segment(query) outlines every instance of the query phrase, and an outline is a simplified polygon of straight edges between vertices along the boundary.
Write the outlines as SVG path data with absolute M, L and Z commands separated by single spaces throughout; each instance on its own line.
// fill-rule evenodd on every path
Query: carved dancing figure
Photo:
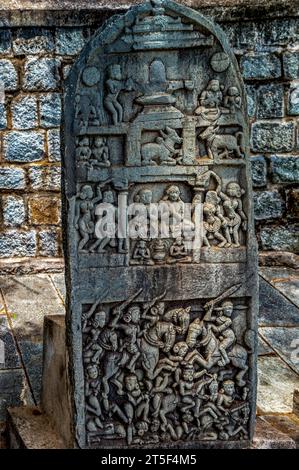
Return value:
M 244 231 L 246 231 L 247 225 L 247 218 L 243 210 L 242 200 L 241 198 L 245 191 L 241 188 L 239 184 L 234 182 L 229 182 L 226 187 L 226 192 L 224 193 L 220 191 L 219 195 L 223 201 L 224 216 L 226 220 L 227 224 L 224 228 L 225 236 L 227 240 L 228 244 L 238 247 L 240 246 L 239 235 L 239 231 L 240 225 Z

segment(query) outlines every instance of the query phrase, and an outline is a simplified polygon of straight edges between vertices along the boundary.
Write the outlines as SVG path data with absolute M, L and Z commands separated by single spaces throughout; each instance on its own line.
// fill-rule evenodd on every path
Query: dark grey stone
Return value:
M 267 118 L 284 117 L 284 89 L 283 85 L 279 84 L 268 84 L 266 85 L 261 85 L 258 89 L 258 112 L 257 114 L 258 118 Z
M 240 63 L 242 75 L 245 80 L 254 79 L 258 80 L 261 79 L 268 79 L 279 78 L 281 75 L 281 62 L 279 57 L 274 54 L 258 53 L 254 55 L 245 55 L 241 57 Z
M 0 104 L 0 129 L 5 129 L 7 126 L 7 116 L 5 104 L 1 103 Z
M 24 387 L 25 376 L 22 369 L 15 369 L 11 370 L 0 370 L 0 421 L 6 421 L 6 411 L 8 407 L 13 406 L 20 406 L 22 403 L 22 398 L 21 398 Z
M 295 126 L 293 122 L 282 122 L 260 121 L 252 124 L 251 145 L 252 150 L 256 152 L 289 152 L 294 149 L 295 141 Z
M 286 251 L 298 253 L 299 252 L 298 225 L 294 224 L 291 224 L 283 226 L 266 226 L 262 228 L 260 234 L 262 250 Z
M 298 116 L 299 114 L 299 84 L 294 84 L 296 85 L 291 85 L 288 96 L 288 114 L 292 116 Z
M 260 155 L 258 156 L 253 156 L 250 158 L 251 164 L 252 177 L 253 187 L 256 188 L 260 188 L 266 186 L 267 182 L 267 165 L 264 156 Z
M 60 167 L 48 166 L 49 167 L 43 166 L 44 167 L 37 166 L 33 166 L 28 169 L 28 174 L 31 187 L 34 190 L 40 190 L 42 189 L 48 191 L 59 191 L 61 187 L 61 171 Z
M 18 226 L 22 225 L 25 221 L 26 215 L 26 211 L 24 199 L 20 196 L 2 196 L 2 207 L 3 219 L 4 225 L 9 227 L 14 226 Z
M 17 71 L 14 65 L 10 60 L 6 59 L 1 59 L 0 62 L 0 72 L 1 80 L 4 86 L 6 92 L 7 91 L 13 91 L 17 89 L 18 85 L 18 76 Z
M 61 99 L 59 93 L 53 93 L 51 94 L 47 94 L 40 96 L 40 122 L 41 126 L 47 128 L 52 127 L 56 127 L 60 125 L 61 115 Z
M 254 208 L 255 220 L 264 220 L 276 218 L 281 218 L 285 209 L 285 205 L 284 201 L 282 197 L 278 191 L 262 191 L 260 192 L 255 192 L 254 197 Z
M 58 162 L 61 160 L 60 139 L 60 130 L 58 129 L 50 129 L 47 133 L 47 137 L 48 157 L 50 162 Z
M 273 183 L 299 183 L 299 156 L 281 156 L 275 155 L 270 157 L 270 172 Z
M 48 30 L 44 28 L 37 28 L 32 27 L 28 28 L 21 28 L 15 31 L 15 37 L 13 41 L 13 51 L 16 56 L 21 55 L 32 55 L 53 52 L 54 48 L 54 40 L 52 31 Z
M 10 167 L 5 168 L 1 167 L 3 168 L 0 168 L 0 189 L 24 189 L 26 184 L 25 176 L 25 172 L 23 169 L 19 168 L 8 168 Z
M 52 229 L 52 230 L 39 231 L 39 252 L 40 256 L 50 257 L 54 257 L 58 255 L 60 248 L 60 239 L 58 234 L 56 230 Z
M 19 368 L 21 364 L 20 365 L 20 360 L 13 334 L 9 326 L 7 318 L 2 314 L 0 317 L 0 369 L 12 369 Z M 0 392 L 0 398 L 1 396 L 1 390 Z
M 293 370 L 299 374 L 299 327 L 266 327 L 264 328 L 260 328 L 260 333 L 265 340 L 272 346 L 275 351 Z
M 16 129 L 29 129 L 37 127 L 37 102 L 36 97 L 29 95 L 21 95 L 18 99 L 14 101 L 11 107 L 12 113 L 12 117 L 13 127 Z
M 41 385 L 42 377 L 42 366 L 43 342 L 34 342 L 30 341 L 20 340 L 19 342 L 19 346 L 22 358 L 31 387 L 32 392 L 36 403 L 40 402 Z
M 0 234 L 0 258 L 19 257 L 36 256 L 36 234 L 34 230 L 28 231 L 24 231 L 20 232 L 15 230 L 9 230 Z
M 8 27 L 7 29 L 1 29 L 0 32 L 0 51 L 1 55 L 8 55 L 11 53 L 12 39 L 11 31 Z
M 58 67 L 60 63 L 59 59 L 55 58 L 46 58 L 42 57 L 28 56 L 25 63 L 24 69 L 23 88 L 27 91 L 46 91 L 53 90 L 57 89 L 59 81 Z M 1 67 L 1 61 L 0 64 Z
M 246 85 L 247 101 L 247 106 L 248 116 L 251 118 L 255 117 L 256 113 L 257 103 L 257 96 L 256 89 L 254 86 L 250 85 Z
M 259 326 L 298 326 L 299 309 L 283 295 L 269 283 L 260 276 L 259 287 L 260 290 L 259 295 L 260 308 L 259 306 Z
M 4 156 L 6 161 L 13 162 L 19 162 L 24 163 L 36 161 L 44 159 L 45 152 L 44 148 L 45 144 L 45 137 L 43 133 L 39 131 L 13 131 L 5 135 L 4 140 Z
M 70 56 L 76 55 L 80 52 L 85 44 L 86 40 L 85 39 L 83 30 L 80 28 L 57 28 L 55 36 L 56 44 L 56 53 L 63 55 L 72 55 Z
M 283 59 L 284 77 L 288 79 L 298 79 L 299 77 L 299 53 L 298 51 L 295 51 L 291 52 L 287 52 L 283 54 Z

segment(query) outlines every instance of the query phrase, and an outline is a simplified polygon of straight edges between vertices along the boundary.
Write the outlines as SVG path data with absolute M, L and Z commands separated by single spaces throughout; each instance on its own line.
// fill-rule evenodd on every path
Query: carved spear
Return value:
M 216 298 L 209 301 L 204 305 L 205 310 L 207 310 L 207 311 L 203 319 L 205 321 L 211 321 L 211 317 L 214 306 L 221 301 L 228 297 L 234 293 L 241 287 L 241 283 L 239 283 L 234 285 L 225 291 L 217 297 Z

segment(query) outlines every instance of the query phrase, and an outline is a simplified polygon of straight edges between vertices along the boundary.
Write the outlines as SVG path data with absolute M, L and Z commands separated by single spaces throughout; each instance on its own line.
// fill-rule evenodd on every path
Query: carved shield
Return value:
M 65 85 L 64 146 L 63 177 L 64 234 L 67 292 L 67 324 L 73 408 L 74 442 L 78 447 L 133 446 L 195 446 L 246 445 L 250 440 L 254 429 L 256 373 L 256 318 L 258 301 L 256 245 L 252 214 L 251 178 L 248 157 L 248 128 L 244 87 L 235 58 L 221 29 L 193 10 L 170 1 L 152 1 L 130 9 L 125 15 L 112 17 L 87 44 L 71 71 Z

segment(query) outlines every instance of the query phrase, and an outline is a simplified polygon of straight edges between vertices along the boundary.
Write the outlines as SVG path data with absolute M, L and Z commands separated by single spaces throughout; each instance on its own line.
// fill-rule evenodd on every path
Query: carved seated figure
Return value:
M 168 258 L 168 262 L 172 264 L 177 262 L 184 263 L 189 262 L 191 261 L 191 257 L 189 255 L 188 250 L 184 241 L 182 237 L 178 237 L 173 243 L 170 248 L 169 253 L 170 257 Z
M 92 150 L 92 154 L 93 158 L 91 159 L 89 163 L 90 163 L 91 167 L 110 167 L 111 165 L 110 161 L 109 160 L 109 149 L 107 145 L 107 139 L 104 137 L 99 136 L 95 138 L 94 142 L 94 146 Z
M 223 92 L 222 94 L 223 87 L 216 78 L 209 81 L 209 82 L 205 90 L 203 90 L 200 96 L 199 101 L 199 107 L 195 110 L 195 114 L 200 115 L 203 119 L 211 121 L 217 120 L 221 113 L 220 107 L 222 103 L 223 99 Z
M 154 263 L 152 259 L 151 258 L 151 254 L 150 250 L 147 246 L 145 240 L 141 240 L 137 241 L 133 251 L 132 257 L 131 264 L 146 265 L 153 265 Z

